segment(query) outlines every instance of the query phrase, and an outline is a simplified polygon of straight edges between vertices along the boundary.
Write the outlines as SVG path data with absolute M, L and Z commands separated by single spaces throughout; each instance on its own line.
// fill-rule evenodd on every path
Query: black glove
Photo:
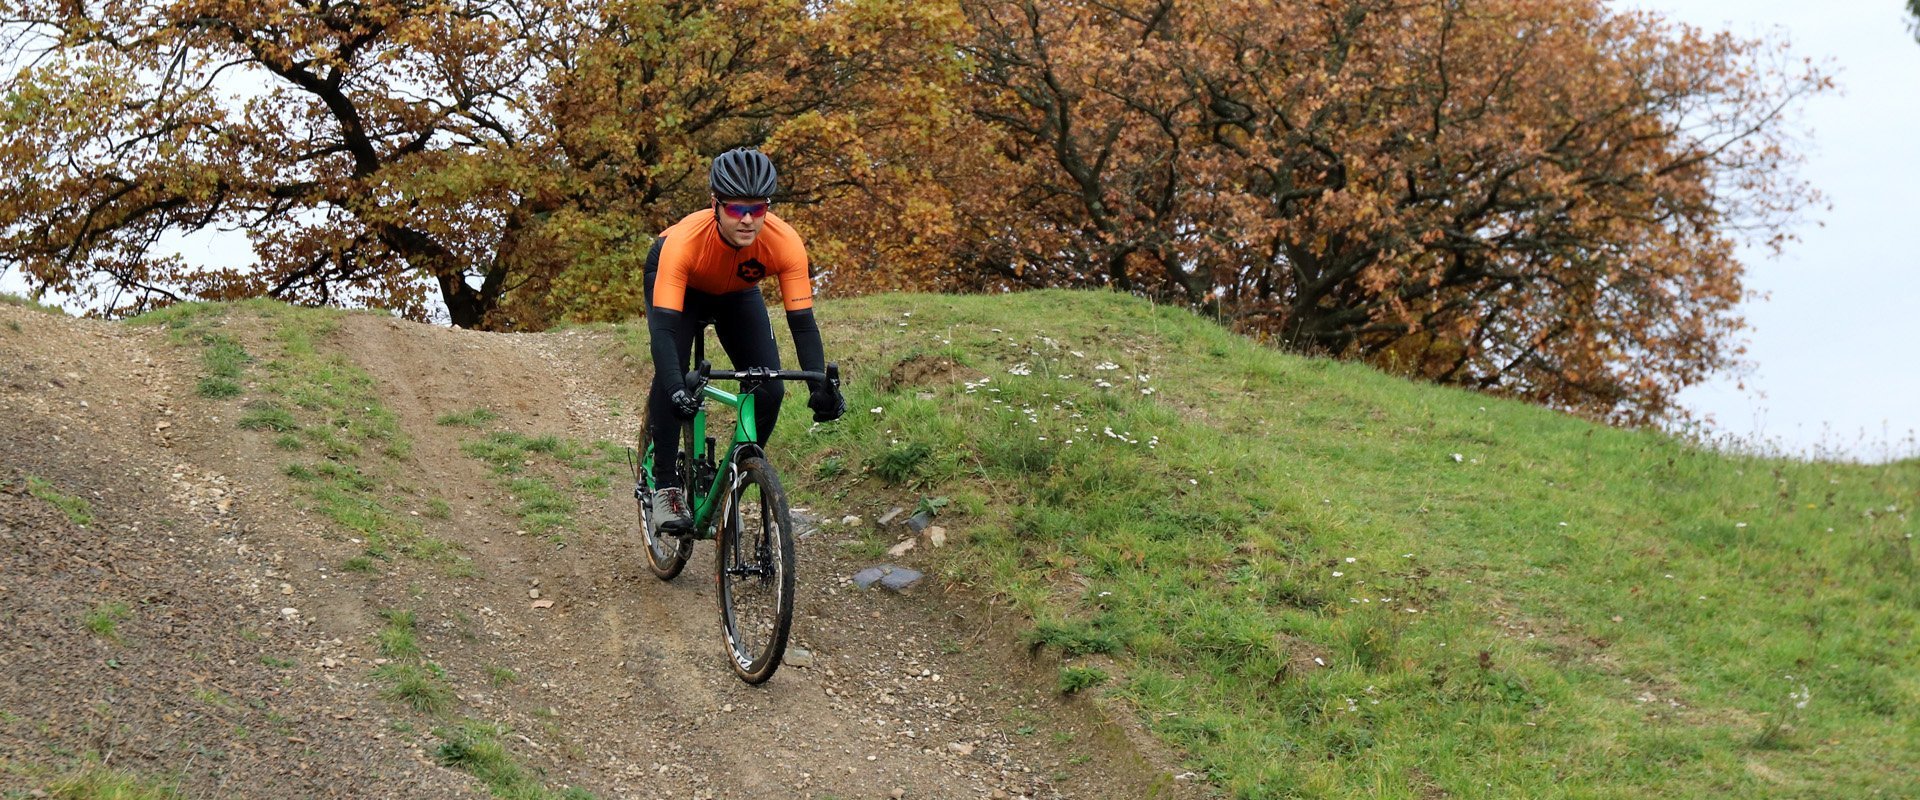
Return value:
M 697 391 L 691 391 L 684 386 L 673 390 L 668 399 L 676 416 L 683 420 L 692 419 L 700 409 L 701 398 Z
M 846 407 L 845 399 L 836 384 L 825 381 L 809 383 L 810 391 L 808 406 L 814 413 L 813 420 L 817 423 L 828 422 L 838 419 L 845 413 Z

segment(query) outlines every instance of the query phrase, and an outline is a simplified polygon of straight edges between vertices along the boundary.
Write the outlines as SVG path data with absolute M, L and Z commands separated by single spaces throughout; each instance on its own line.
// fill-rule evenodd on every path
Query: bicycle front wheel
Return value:
M 651 472 L 657 454 L 651 444 L 650 408 L 642 414 L 639 438 L 639 451 L 642 455 L 636 473 L 636 498 L 639 510 L 640 531 L 645 555 L 650 571 L 663 581 L 671 580 L 681 573 L 692 552 L 692 542 L 685 538 L 661 535 L 657 532 L 651 506 L 651 493 L 654 488 Z M 692 461 L 690 456 L 691 426 L 681 422 L 679 444 L 681 451 L 676 463 L 681 486 L 688 487 Z
M 751 685 L 766 682 L 780 665 L 790 632 L 795 584 L 795 561 L 790 514 L 784 492 L 771 465 L 761 457 L 744 458 L 730 488 L 728 507 L 717 539 L 717 574 L 723 630 L 730 662 L 740 678 Z

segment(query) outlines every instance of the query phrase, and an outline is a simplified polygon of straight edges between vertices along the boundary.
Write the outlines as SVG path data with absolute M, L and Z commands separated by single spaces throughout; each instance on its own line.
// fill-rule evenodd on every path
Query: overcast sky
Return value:
M 1813 131 L 1801 175 L 1827 196 L 1831 209 L 1813 211 L 1781 258 L 1757 249 L 1747 250 L 1749 288 L 1770 295 L 1743 305 L 1750 326 L 1748 359 L 1755 365 L 1742 390 L 1730 379 L 1690 390 L 1682 396 L 1684 406 L 1715 419 L 1720 432 L 1749 440 L 1763 439 L 1796 454 L 1835 454 L 1872 461 L 1920 455 L 1914 432 L 1920 429 L 1920 244 L 1915 217 L 1920 211 L 1920 48 L 1903 18 L 1903 0 L 1627 0 L 1620 5 L 1658 10 L 1678 22 L 1750 36 L 1781 32 L 1797 54 L 1830 62 L 1841 90 L 1807 103 L 1802 120 Z
M 1749 289 L 1766 295 L 1743 304 L 1752 373 L 1694 388 L 1681 395 L 1683 406 L 1710 420 L 1720 434 L 1788 453 L 1878 461 L 1920 454 L 1920 237 L 1915 219 L 1920 203 L 1920 49 L 1904 21 L 1902 0 L 1615 0 L 1619 6 L 1650 9 L 1691 25 L 1750 36 L 1783 35 L 1797 54 L 1829 63 L 1841 89 L 1803 105 L 1802 123 L 1811 131 L 1801 175 L 1825 195 L 1832 208 L 1813 210 L 1784 254 L 1777 258 L 1756 247 L 1746 251 Z M 182 242 L 189 260 L 231 260 L 236 254 L 220 242 Z M 17 274 L 0 275 L 0 289 L 20 292 Z

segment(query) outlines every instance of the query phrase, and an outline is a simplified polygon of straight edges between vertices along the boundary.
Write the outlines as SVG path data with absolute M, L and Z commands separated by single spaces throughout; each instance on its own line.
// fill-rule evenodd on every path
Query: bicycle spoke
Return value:
M 741 466 L 741 473 L 724 526 L 719 565 L 723 623 L 734 668 L 748 683 L 758 683 L 771 676 L 783 652 L 791 622 L 794 582 L 790 520 L 784 496 L 770 467 L 763 459 L 749 458 Z

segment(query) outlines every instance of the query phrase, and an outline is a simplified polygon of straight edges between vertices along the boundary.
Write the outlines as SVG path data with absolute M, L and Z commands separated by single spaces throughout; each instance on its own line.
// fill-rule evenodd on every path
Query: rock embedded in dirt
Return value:
M 852 579 L 856 586 L 861 589 L 869 588 L 887 574 L 893 567 L 889 565 L 879 565 L 864 569 L 854 575 Z
M 782 660 L 785 665 L 800 668 L 811 668 L 814 663 L 814 657 L 811 651 L 801 648 L 789 647 Z
M 887 551 L 888 555 L 898 557 L 915 548 L 915 540 L 911 539 L 907 539 L 897 543 Z
M 902 567 L 896 567 L 880 579 L 881 585 L 896 592 L 904 591 L 916 583 L 922 578 L 923 574 L 915 570 Z

